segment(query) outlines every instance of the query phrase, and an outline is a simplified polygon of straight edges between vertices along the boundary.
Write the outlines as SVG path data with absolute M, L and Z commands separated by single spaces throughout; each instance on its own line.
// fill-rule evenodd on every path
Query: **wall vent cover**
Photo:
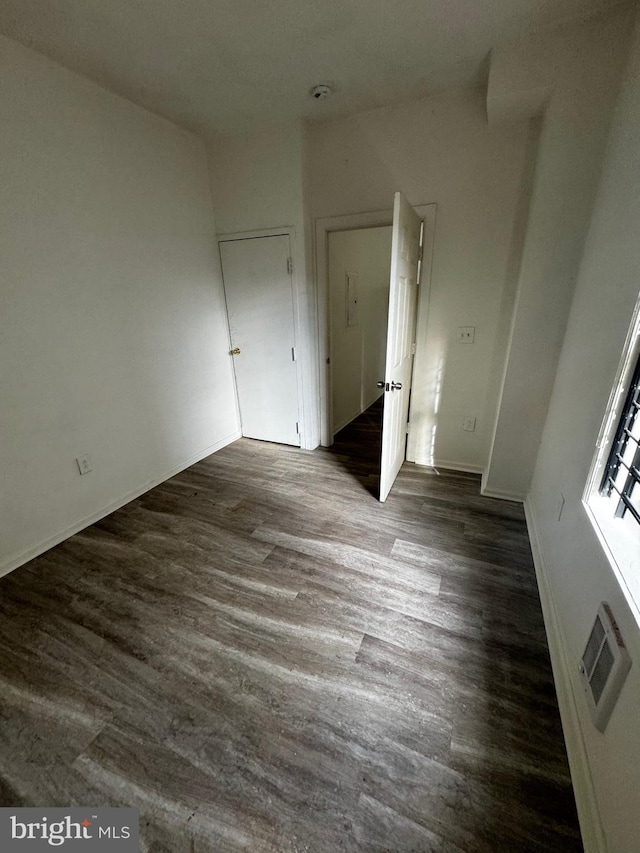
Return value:
M 587 701 L 594 724 L 600 731 L 604 730 L 614 707 L 631 664 L 630 657 L 608 604 L 603 602 L 600 606 L 580 663 L 580 672 Z

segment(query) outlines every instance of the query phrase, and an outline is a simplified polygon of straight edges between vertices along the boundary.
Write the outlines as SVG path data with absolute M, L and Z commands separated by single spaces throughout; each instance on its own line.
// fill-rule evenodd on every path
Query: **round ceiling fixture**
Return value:
M 332 85 L 327 83 L 315 85 L 310 91 L 310 95 L 316 100 L 320 101 L 325 100 L 330 97 L 333 93 Z

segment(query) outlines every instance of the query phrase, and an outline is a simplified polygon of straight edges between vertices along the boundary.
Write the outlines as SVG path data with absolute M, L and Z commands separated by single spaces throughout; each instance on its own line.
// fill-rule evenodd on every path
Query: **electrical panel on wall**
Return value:
M 616 703 L 627 674 L 631 666 L 631 660 L 608 603 L 603 602 L 600 606 L 580 663 L 580 672 L 587 701 L 594 725 L 603 732 Z

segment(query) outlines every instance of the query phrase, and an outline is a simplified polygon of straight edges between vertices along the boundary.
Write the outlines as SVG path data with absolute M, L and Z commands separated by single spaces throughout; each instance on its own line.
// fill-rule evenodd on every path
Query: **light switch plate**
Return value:
M 92 471 L 89 455 L 85 453 L 85 455 L 76 458 L 76 460 L 80 474 L 82 475 L 88 473 Z
M 475 326 L 465 326 L 463 327 L 458 327 L 456 339 L 458 343 L 473 344 L 475 339 Z

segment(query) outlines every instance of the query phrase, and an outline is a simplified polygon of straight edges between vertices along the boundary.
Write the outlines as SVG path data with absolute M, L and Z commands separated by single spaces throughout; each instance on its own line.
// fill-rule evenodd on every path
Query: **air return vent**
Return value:
M 609 605 L 603 602 L 600 606 L 581 661 L 580 670 L 586 697 L 594 724 L 600 731 L 604 730 L 614 707 L 631 664 L 630 659 Z

